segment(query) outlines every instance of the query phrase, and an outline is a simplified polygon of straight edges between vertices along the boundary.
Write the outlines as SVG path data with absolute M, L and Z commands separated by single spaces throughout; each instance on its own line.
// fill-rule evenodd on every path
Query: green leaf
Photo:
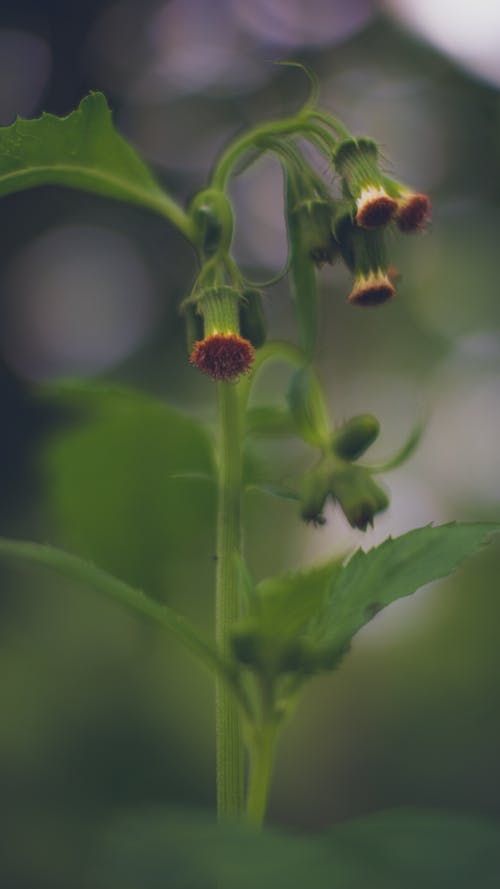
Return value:
M 107 573 L 89 562 L 51 546 L 22 541 L 14 541 L 0 538 L 0 553 L 5 555 L 53 569 L 63 576 L 89 587 L 105 597 L 114 600 L 136 615 L 152 622 L 166 630 L 198 657 L 208 668 L 226 677 L 226 667 L 211 644 L 202 637 L 192 625 L 172 609 L 156 602 L 140 591 Z
M 164 191 L 135 151 L 114 129 L 110 110 L 104 95 L 96 92 L 85 97 L 77 110 L 63 118 L 44 113 L 40 118 L 33 120 L 17 119 L 12 125 L 0 129 L 0 196 L 36 186 L 52 184 L 81 189 L 147 207 L 167 217 L 189 238 L 191 226 L 185 213 Z
M 213 534 L 215 507 L 214 465 L 211 440 L 202 426 L 159 400 L 135 391 L 89 383 L 77 383 L 47 388 L 47 395 L 73 416 L 73 423 L 65 426 L 49 444 L 44 455 L 49 497 L 66 547 L 133 584 L 161 595 L 166 587 L 174 590 L 198 589 L 200 572 L 205 576 L 214 550 Z
M 273 829 L 258 833 L 241 824 L 216 824 L 215 819 L 198 812 L 170 810 L 123 816 L 116 820 L 101 843 L 101 856 L 95 863 L 90 884 L 98 889 L 156 889 L 166 883 L 175 889 L 249 889 L 350 889 L 494 889 L 500 883 L 500 829 L 498 821 L 471 816 L 400 809 L 378 813 L 338 825 L 317 835 L 284 832 Z
M 281 577 L 266 579 L 259 583 L 250 599 L 247 615 L 233 629 L 234 652 L 241 662 L 259 670 L 274 674 L 284 672 L 309 670 L 310 666 L 307 633 L 310 622 L 323 608 L 329 585 L 341 569 L 343 560 L 337 559 L 303 571 L 290 573 Z
M 324 658 L 326 667 L 330 661 L 334 664 L 349 645 L 353 636 L 383 608 L 399 598 L 410 595 L 425 584 L 448 575 L 468 556 L 479 550 L 493 533 L 500 531 L 500 526 L 489 523 L 452 523 L 436 527 L 428 526 L 414 530 L 395 539 L 390 538 L 380 545 L 367 552 L 358 550 L 331 583 L 325 608 L 317 620 L 310 637 Z

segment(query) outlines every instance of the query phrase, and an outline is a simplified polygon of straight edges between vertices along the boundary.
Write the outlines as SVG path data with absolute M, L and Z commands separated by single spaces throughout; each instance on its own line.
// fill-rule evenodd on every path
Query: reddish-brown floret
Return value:
M 366 277 L 360 277 L 355 281 L 355 285 L 348 298 L 350 303 L 359 306 L 366 307 L 377 306 L 393 298 L 396 292 L 394 287 L 386 274 L 372 274 Z
M 248 340 L 234 333 L 214 333 L 195 343 L 190 358 L 191 363 L 198 368 L 201 372 L 210 376 L 215 380 L 228 381 L 234 380 L 243 374 L 248 373 L 254 360 L 254 348 Z
M 357 204 L 356 223 L 360 226 L 368 229 L 381 227 L 387 225 L 393 218 L 398 208 L 398 204 L 396 200 L 387 194 L 383 188 L 379 187 L 369 187 L 363 190 L 356 203 Z
M 399 201 L 396 216 L 396 222 L 401 232 L 408 233 L 423 230 L 430 217 L 431 205 L 429 198 L 424 194 L 414 194 L 410 193 Z

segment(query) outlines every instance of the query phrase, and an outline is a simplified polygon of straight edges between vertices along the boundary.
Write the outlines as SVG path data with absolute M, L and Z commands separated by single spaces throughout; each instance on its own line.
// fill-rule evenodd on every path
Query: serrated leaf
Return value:
M 264 580 L 259 583 L 250 599 L 246 616 L 233 627 L 233 649 L 236 656 L 241 662 L 260 672 L 275 675 L 282 673 L 310 671 L 311 665 L 306 648 L 306 632 L 310 622 L 323 608 L 329 585 L 335 575 L 341 570 L 342 560 L 338 559 L 306 570 Z
M 51 184 L 66 186 L 96 193 L 147 207 L 169 218 L 189 237 L 189 226 L 187 216 L 162 188 L 139 156 L 114 128 L 110 109 L 103 94 L 95 92 L 85 97 L 75 111 L 62 118 L 45 113 L 38 119 L 30 120 L 17 119 L 12 125 L 0 129 L 0 196 L 36 186 Z
M 89 587 L 97 593 L 117 602 L 135 615 L 154 623 L 170 633 L 200 659 L 206 666 L 222 675 L 226 675 L 226 669 L 212 645 L 202 637 L 194 627 L 179 614 L 167 606 L 159 604 L 139 590 L 114 577 L 91 563 L 54 547 L 25 541 L 16 541 L 0 538 L 0 554 L 55 570 L 58 574 Z
M 358 550 L 334 579 L 329 589 L 326 606 L 316 623 L 310 638 L 325 657 L 333 662 L 345 651 L 354 635 L 382 609 L 397 599 L 410 595 L 425 584 L 448 575 L 468 556 L 479 550 L 493 533 L 500 531 L 500 526 L 488 523 L 458 524 L 452 523 L 436 527 L 428 526 L 414 530 L 395 539 L 389 538 L 383 543 L 367 552 Z
M 183 589 L 194 583 L 202 565 L 211 564 L 215 503 L 213 454 L 210 438 L 202 426 L 159 400 L 136 391 L 88 383 L 47 388 L 56 403 L 70 409 L 73 419 L 49 444 L 44 454 L 49 496 L 66 545 L 73 551 L 132 583 L 160 595 L 165 588 Z
M 301 571 L 291 572 L 280 577 L 265 579 L 258 584 L 253 602 L 252 615 L 258 621 L 259 627 L 263 630 L 275 635 L 277 639 L 292 637 L 304 630 L 323 604 L 330 585 L 342 568 L 342 559 L 339 558 Z
M 493 889 L 500 882 L 500 829 L 498 821 L 473 816 L 396 809 L 345 822 L 315 835 L 271 829 L 256 834 L 243 824 L 218 824 L 204 813 L 172 810 L 120 816 L 101 840 L 99 860 L 94 863 L 91 884 L 98 889 L 155 889 L 167 883 L 175 889 L 212 889 L 216 885 L 226 889 L 301 889 L 308 886 L 318 889 L 444 889 Z

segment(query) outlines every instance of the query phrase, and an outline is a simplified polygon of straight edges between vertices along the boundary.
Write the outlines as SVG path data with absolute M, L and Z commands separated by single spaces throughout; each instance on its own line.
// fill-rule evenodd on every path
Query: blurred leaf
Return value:
M 309 623 L 323 608 L 329 585 L 336 574 L 341 570 L 342 560 L 338 559 L 300 572 L 290 573 L 284 576 L 261 581 L 251 596 L 245 617 L 234 626 L 232 634 L 233 650 L 238 660 L 253 669 L 272 675 L 282 673 L 310 671 L 309 645 L 305 639 Z
M 383 543 L 367 552 L 358 550 L 331 583 L 325 608 L 318 617 L 311 638 L 319 647 L 327 661 L 334 661 L 345 651 L 354 635 L 382 609 L 397 599 L 412 594 L 421 586 L 451 573 L 464 559 L 484 546 L 491 534 L 500 530 L 500 526 L 488 523 L 449 524 L 436 527 L 428 526 L 414 530 L 395 539 L 389 538 Z
M 393 810 L 346 822 L 316 836 L 292 834 L 270 830 L 258 834 L 243 825 L 217 825 L 214 818 L 197 813 L 173 811 L 122 819 L 109 834 L 99 861 L 89 883 L 96 889 L 192 889 L 303 889 L 308 886 L 318 889 L 441 889 L 495 889 L 500 879 L 500 828 L 496 821 L 460 815 Z
M 200 659 L 210 669 L 225 675 L 225 667 L 212 645 L 202 637 L 192 625 L 172 609 L 157 603 L 143 593 L 84 560 L 51 546 L 23 541 L 14 541 L 0 538 L 0 553 L 53 569 L 63 576 L 89 587 L 96 592 L 117 602 L 133 613 L 165 629 Z
M 93 92 L 83 99 L 78 109 L 62 119 L 45 113 L 35 120 L 17 119 L 12 125 L 0 129 L 0 196 L 39 185 L 54 184 L 77 188 L 148 207 L 174 220 L 182 230 L 187 231 L 185 214 L 162 189 L 149 170 L 130 145 L 114 129 L 110 110 L 103 93 Z
M 156 593 L 166 587 L 178 587 L 198 578 L 202 559 L 209 560 L 213 545 L 215 490 L 211 480 L 214 472 L 211 442 L 203 426 L 160 401 L 141 393 L 94 384 L 81 383 L 47 388 L 51 398 L 81 415 L 78 421 L 62 431 L 49 445 L 45 459 L 49 484 L 49 494 L 66 543 L 72 550 L 136 585 L 145 587 Z
M 269 435 L 292 435 L 296 434 L 296 428 L 292 417 L 289 411 L 280 407 L 272 405 L 265 405 L 248 409 L 245 416 L 246 432 L 250 434 Z
M 306 570 L 290 573 L 280 577 L 262 580 L 258 585 L 253 603 L 252 614 L 264 631 L 274 634 L 278 638 L 293 637 L 304 630 L 323 605 L 330 586 L 342 569 L 342 557 L 314 566 Z

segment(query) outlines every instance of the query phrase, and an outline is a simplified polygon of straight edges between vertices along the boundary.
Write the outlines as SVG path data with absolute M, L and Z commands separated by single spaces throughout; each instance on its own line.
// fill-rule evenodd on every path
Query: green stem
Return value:
M 218 486 L 216 601 L 216 641 L 220 656 L 227 661 L 230 655 L 230 629 L 238 617 L 239 608 L 238 595 L 238 571 L 236 555 L 241 551 L 241 490 L 242 486 L 241 443 L 241 418 L 237 387 L 230 383 L 218 383 L 220 446 Z M 219 817 L 237 816 L 242 813 L 244 805 L 244 754 L 238 710 L 225 684 L 217 677 L 216 684 L 217 805 Z
M 252 750 L 248 791 L 246 812 L 248 820 L 256 826 L 261 826 L 265 816 L 269 794 L 274 761 L 278 727 L 273 723 L 266 723 L 258 730 Z
M 224 190 L 227 185 L 232 169 L 242 155 L 253 148 L 266 147 L 266 141 L 269 137 L 293 135 L 301 135 L 305 138 L 314 133 L 323 139 L 325 138 L 325 128 L 311 119 L 310 112 L 301 111 L 295 116 L 257 126 L 244 133 L 240 138 L 234 140 L 221 155 L 213 174 L 211 183 L 212 187 Z M 335 141 L 331 137 L 332 144 Z

